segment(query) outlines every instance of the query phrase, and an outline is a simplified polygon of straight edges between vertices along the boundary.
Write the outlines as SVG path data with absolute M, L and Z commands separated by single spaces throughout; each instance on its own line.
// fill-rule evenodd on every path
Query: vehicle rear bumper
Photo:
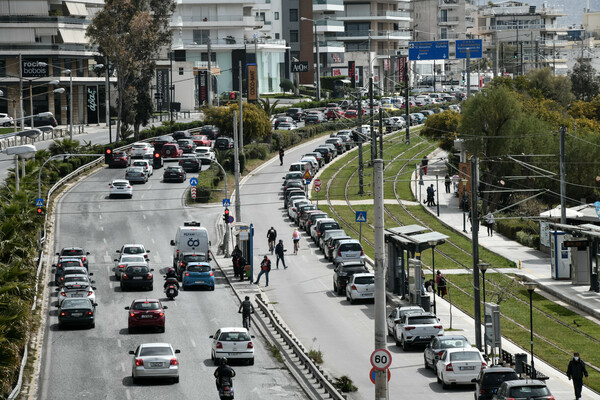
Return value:
M 133 369 L 133 375 L 137 378 L 156 378 L 160 377 L 169 378 L 177 378 L 179 375 L 178 366 L 170 366 L 170 368 L 159 368 L 153 369 L 149 368 L 137 367 Z
M 250 359 L 254 358 L 254 351 L 233 352 L 219 351 L 215 351 L 215 354 L 216 358 L 221 358 L 225 357 L 229 359 Z

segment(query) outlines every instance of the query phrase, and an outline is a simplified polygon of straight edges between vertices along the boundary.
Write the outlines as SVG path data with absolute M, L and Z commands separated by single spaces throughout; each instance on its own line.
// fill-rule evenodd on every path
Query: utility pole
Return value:
M 21 120 L 21 130 L 24 130 L 24 116 L 23 101 L 23 97 L 22 93 L 23 89 L 23 77 L 22 60 L 22 56 L 20 52 L 19 55 L 19 87 L 20 110 Z
M 383 159 L 383 124 L 382 119 L 383 121 L 383 112 L 382 107 L 379 107 L 379 134 L 380 138 L 379 142 L 380 154 L 380 158 Z
M 371 146 L 371 162 L 372 164 L 377 157 L 377 143 L 376 136 L 374 128 L 374 116 L 373 109 L 374 105 L 373 92 L 373 76 L 372 71 L 368 71 L 370 72 L 369 83 L 369 102 L 370 100 L 369 109 L 370 120 Z
M 561 210 L 561 224 L 566 224 L 566 174 L 565 151 L 565 138 L 566 128 L 561 126 L 559 129 L 560 135 L 560 188 Z
M 375 278 L 375 350 L 382 349 L 386 349 L 387 338 L 386 317 L 386 302 L 384 248 L 384 210 L 383 187 L 383 179 L 384 163 L 382 159 L 377 159 L 373 161 L 373 184 L 374 206 L 374 220 L 375 264 L 374 268 Z M 387 370 L 376 370 L 375 375 L 375 399 L 382 400 L 388 399 L 387 380 Z
M 517 50 L 517 67 L 515 73 L 518 77 L 520 71 L 520 67 L 519 58 L 520 57 L 519 52 L 519 43 L 520 45 L 519 38 L 519 26 L 518 21 L 515 20 L 516 24 L 516 32 Z
M 363 153 L 362 144 L 363 140 L 362 125 L 362 97 L 359 90 L 358 95 L 358 119 L 357 117 L 358 125 L 357 129 L 358 133 L 357 136 L 358 141 L 357 146 L 358 144 L 358 150 L 359 156 L 358 154 L 359 170 L 358 172 L 359 176 L 359 195 L 364 195 L 364 180 L 363 182 L 364 172 Z
M 170 69 L 169 90 L 168 103 L 171 127 L 171 132 L 172 130 L 173 116 L 173 91 L 174 87 L 173 82 L 173 53 L 172 49 L 169 53 L 170 65 Z M 72 92 L 71 95 L 72 97 Z
M 243 142 L 244 144 L 243 137 L 243 101 L 242 97 L 243 89 L 242 91 L 243 80 L 242 62 L 243 61 L 239 60 L 239 78 L 238 76 L 239 82 L 239 134 L 238 132 L 239 140 L 239 147 L 243 150 Z
M 404 60 L 405 64 L 404 70 L 405 94 L 405 111 L 406 128 L 405 141 L 407 145 L 410 144 L 410 128 L 409 95 L 409 75 L 408 71 L 409 67 L 409 60 L 407 56 Z
M 111 129 L 110 110 L 110 75 L 109 58 L 107 55 L 105 58 L 106 67 L 105 71 L 106 73 L 106 77 L 105 104 L 105 108 L 106 122 L 108 126 L 109 134 L 109 143 L 112 143 L 112 133 Z
M 208 55 L 207 68 L 208 71 L 207 76 L 208 80 L 207 85 L 208 101 L 207 103 L 209 107 L 212 107 L 213 103 L 212 94 L 212 77 L 211 70 L 212 72 L 211 65 L 211 40 L 209 36 L 207 39 L 207 51 Z
M 234 164 L 235 186 L 235 217 L 238 222 L 242 220 L 241 217 L 240 190 L 239 185 L 239 176 L 240 172 L 239 167 L 239 144 L 238 140 L 237 117 L 237 111 L 233 110 L 233 123 L 234 145 Z
M 472 156 L 470 160 L 471 172 L 471 198 L 472 220 L 472 245 L 473 277 L 474 299 L 474 314 L 475 332 L 476 346 L 480 351 L 482 350 L 481 329 L 481 310 L 480 299 L 479 276 L 479 269 L 478 265 L 479 261 L 478 234 L 479 223 L 478 208 L 478 197 L 477 193 L 478 183 L 478 161 L 476 156 Z

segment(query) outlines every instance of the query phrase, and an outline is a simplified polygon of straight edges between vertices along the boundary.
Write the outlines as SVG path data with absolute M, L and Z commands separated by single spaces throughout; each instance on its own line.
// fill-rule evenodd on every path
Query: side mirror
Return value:
M 210 335 L 209 338 L 213 338 L 213 335 Z
M 251 335 L 251 338 L 255 338 L 255 335 Z
M 477 378 L 474 378 L 470 381 L 473 383 L 477 383 Z
M 93 273 L 89 273 L 90 276 L 93 276 L 95 274 Z
M 135 355 L 135 352 L 133 351 L 129 351 L 128 354 Z
M 95 307 L 96 307 L 99 305 L 96 303 L 91 304 Z
M 171 246 L 174 246 L 175 245 L 175 241 L 173 240 L 171 240 L 170 243 Z
M 90 255 L 90 252 L 86 252 L 86 255 Z
M 116 250 L 116 253 L 120 253 L 121 251 L 120 250 Z
M 97 290 L 95 286 L 94 288 L 92 285 L 92 289 L 95 290 Z
M 126 310 L 129 310 L 131 308 L 128 306 L 123 308 Z
M 150 271 L 154 271 L 155 270 L 151 268 Z
M 182 352 L 178 349 L 176 349 L 175 352 L 177 354 L 181 353 Z
M 146 253 L 150 253 L 150 250 L 146 250 Z
M 163 306 L 163 309 L 166 309 L 164 310 L 168 309 L 168 306 Z
M 115 262 L 118 262 L 118 259 L 114 259 Z
M 55 254 L 58 256 L 60 256 L 60 254 L 58 253 Z

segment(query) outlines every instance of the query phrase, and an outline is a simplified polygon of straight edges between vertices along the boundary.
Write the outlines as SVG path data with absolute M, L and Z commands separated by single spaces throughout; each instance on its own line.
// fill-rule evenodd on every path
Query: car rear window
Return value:
M 340 245 L 340 251 L 362 251 L 362 246 L 358 243 L 348 243 Z
M 65 299 L 62 304 L 61 307 L 63 309 L 70 308 L 68 309 L 75 308 L 90 308 L 90 300 L 86 299 Z
M 142 257 L 144 256 L 125 256 L 121 258 L 120 262 L 124 263 L 129 262 L 145 262 L 145 259 Z
M 87 283 L 75 282 L 77 283 L 72 283 L 68 285 L 65 286 L 65 291 L 71 291 L 86 290 L 90 287 L 89 286 Z
M 138 302 L 134 304 L 133 309 L 134 310 L 156 310 L 160 309 L 159 303 L 157 302 Z
M 245 332 L 222 332 L 218 340 L 223 341 L 237 342 L 240 341 L 249 341 L 250 339 L 249 335 Z
M 546 396 L 551 394 L 546 386 L 523 386 L 521 387 L 515 387 L 511 388 L 510 393 L 510 397 L 521 398 L 530 398 L 540 396 Z
M 65 277 L 64 282 L 64 284 L 67 284 L 73 282 L 86 282 L 87 284 L 88 280 L 86 276 L 71 275 L 73 276 L 71 276 Z
M 440 343 L 440 348 L 442 349 L 455 348 L 460 348 L 469 347 L 470 345 L 467 341 L 458 339 L 459 340 L 441 340 Z
M 338 223 L 336 222 L 328 222 L 320 224 L 321 230 L 328 229 L 339 229 L 340 227 Z
M 173 354 L 170 348 L 168 347 L 145 347 L 140 350 L 140 356 L 165 356 L 163 355 L 169 356 Z
M 462 352 L 452 353 L 450 355 L 450 361 L 480 361 L 481 359 L 479 352 L 473 351 L 466 351 Z
M 141 274 L 148 273 L 149 271 L 149 269 L 147 267 L 143 266 L 131 266 L 127 268 L 127 272 L 130 273 L 136 273 Z
M 519 379 L 518 375 L 514 372 L 495 372 L 491 373 L 489 372 L 484 375 L 482 380 L 482 384 L 487 385 L 491 385 L 498 386 L 502 383 L 509 380 L 517 380 Z
M 77 274 L 86 274 L 86 272 L 85 268 L 75 268 L 71 269 L 68 269 L 64 270 L 64 275 Z
M 130 246 L 132 247 L 128 247 L 124 248 L 123 253 L 124 254 L 141 254 L 145 253 L 144 249 L 142 247 L 136 246 Z
M 187 267 L 187 270 L 191 272 L 209 272 L 211 271 L 211 267 L 210 266 L 196 265 L 192 265 Z
M 356 277 L 354 281 L 355 284 L 365 284 L 363 285 L 370 284 L 374 284 L 374 277 L 372 276 L 365 276 L 361 277 Z
M 204 254 L 195 254 L 193 255 L 185 255 L 182 259 L 186 262 L 203 262 L 208 260 Z
M 64 250 L 61 252 L 61 256 L 80 256 L 84 254 L 82 249 L 70 249 L 68 250 Z
M 77 267 L 81 266 L 81 263 L 77 261 L 64 261 L 66 262 L 62 262 L 59 264 L 59 268 Z
M 410 324 L 434 324 L 438 323 L 437 319 L 435 317 L 429 316 L 415 316 L 413 317 L 409 317 L 408 322 Z

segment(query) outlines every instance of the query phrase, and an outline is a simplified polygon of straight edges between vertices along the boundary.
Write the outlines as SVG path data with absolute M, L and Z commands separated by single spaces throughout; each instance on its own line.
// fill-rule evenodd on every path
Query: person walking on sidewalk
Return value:
M 267 236 L 269 247 L 269 251 L 270 251 L 272 255 L 273 253 L 277 236 L 277 231 L 272 227 L 268 230 L 267 235 Z
M 299 247 L 300 235 L 298 228 L 294 228 L 294 230 L 292 236 L 294 247 L 294 254 L 298 254 L 297 253 Z
M 573 359 L 569 362 L 567 370 L 567 375 L 568 379 L 573 381 L 573 385 L 575 394 L 575 398 L 576 400 L 581 398 L 581 393 L 583 385 L 583 378 L 584 375 L 587 380 L 588 374 L 585 363 L 580 357 L 579 353 L 575 351 Z
M 490 211 L 485 217 L 485 224 L 487 228 L 487 233 L 489 237 L 493 236 L 493 228 L 495 221 L 493 214 Z
M 279 149 L 279 153 L 280 165 L 283 165 L 284 151 L 284 150 L 281 146 Z
M 238 245 L 237 244 L 231 254 L 233 267 L 234 269 L 234 277 L 238 277 L 240 273 L 238 263 L 239 258 L 242 256 L 242 252 Z
M 284 255 L 284 251 L 285 253 L 286 249 L 284 249 L 283 241 L 279 239 L 279 243 L 278 243 L 275 248 L 276 262 L 276 268 L 279 269 L 279 260 L 280 262 L 280 259 L 285 270 L 287 267 L 285 264 Z
M 431 184 L 430 187 L 427 188 L 427 205 L 430 206 L 436 206 L 435 199 L 435 190 L 433 186 L 433 184 Z
M 448 194 L 451 193 L 451 179 L 448 173 L 446 173 L 444 180 L 446 193 Z
M 260 265 L 261 269 L 254 284 L 259 284 L 261 276 L 264 274 L 266 278 L 266 287 L 268 287 L 269 283 L 269 273 L 271 269 L 271 262 L 266 254 Z
M 442 275 L 441 271 L 438 270 L 436 276 L 436 280 L 437 292 L 438 296 L 442 297 L 443 299 L 446 294 L 447 294 L 446 287 L 446 280 L 444 276 Z
M 422 160 L 421 163 L 422 170 L 425 175 L 427 174 L 428 161 L 428 157 L 425 155 Z

